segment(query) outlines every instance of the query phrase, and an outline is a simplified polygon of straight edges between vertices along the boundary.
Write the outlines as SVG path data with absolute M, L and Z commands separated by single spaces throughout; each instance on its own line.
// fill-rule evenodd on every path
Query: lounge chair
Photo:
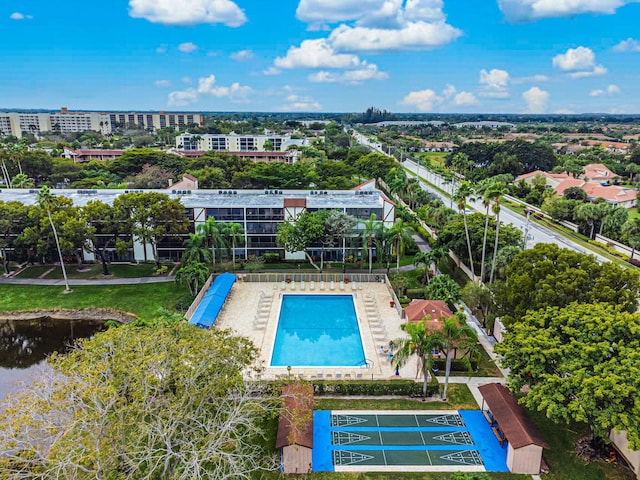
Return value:
M 315 288 L 315 281 L 311 280 L 310 283 L 310 291 L 313 291 Z
M 355 374 L 355 378 L 358 379 L 362 379 L 363 377 L 363 373 L 361 371 L 357 371 Z
M 340 290 L 344 290 L 345 289 L 345 285 L 343 281 L 340 281 L 340 282 L 339 286 Z
M 342 377 L 342 372 L 338 371 L 335 374 L 335 378 L 337 379 L 341 379 Z
M 319 371 L 318 371 L 316 375 L 317 378 L 319 379 L 323 379 L 324 375 L 323 377 L 323 372 Z
M 305 280 L 301 280 L 300 285 L 300 290 L 303 291 L 305 290 Z
M 295 291 L 296 287 L 295 280 L 293 281 L 291 281 L 290 286 L 292 291 Z
M 335 290 L 335 282 L 332 280 L 330 283 L 330 290 Z
M 322 281 L 320 281 L 320 287 L 319 287 L 321 291 L 324 291 L 325 289 L 325 283 L 322 279 Z
M 356 291 L 357 288 L 356 283 L 352 282 L 351 285 L 351 287 L 352 291 Z
M 282 291 L 286 290 L 286 282 L 283 280 L 281 284 L 281 290 L 284 290 Z

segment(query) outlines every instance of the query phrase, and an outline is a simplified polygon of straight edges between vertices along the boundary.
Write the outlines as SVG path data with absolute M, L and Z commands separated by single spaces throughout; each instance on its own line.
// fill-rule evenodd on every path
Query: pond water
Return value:
M 48 356 L 54 352 L 65 352 L 69 350 L 76 339 L 89 337 L 105 329 L 103 322 L 88 320 L 57 320 L 48 319 L 44 320 L 17 321 L 13 320 L 0 321 L 0 401 L 4 399 L 8 392 L 17 388 L 21 382 L 28 381 L 29 377 L 36 372 Z

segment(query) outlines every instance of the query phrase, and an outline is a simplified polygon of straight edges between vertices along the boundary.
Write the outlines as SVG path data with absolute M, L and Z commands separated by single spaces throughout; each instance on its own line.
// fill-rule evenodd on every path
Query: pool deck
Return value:
M 394 376 L 395 372 L 387 356 L 380 353 L 380 346 L 387 347 L 390 341 L 405 336 L 400 327 L 403 321 L 395 308 L 390 307 L 389 303 L 392 299 L 384 283 L 374 282 L 353 284 L 341 284 L 336 282 L 331 290 L 331 282 L 325 282 L 323 291 L 320 282 L 315 282 L 313 290 L 309 281 L 302 291 L 300 283 L 285 284 L 279 283 L 237 281 L 234 286 L 216 322 L 217 327 L 228 328 L 252 340 L 260 351 L 260 360 L 265 368 L 262 378 L 271 379 L 281 376 L 289 375 L 307 379 L 319 378 L 330 379 L 363 379 L 416 378 L 417 362 L 410 361 L 400 369 L 400 377 Z M 304 294 L 308 295 L 347 294 L 353 295 L 366 359 L 372 362 L 370 368 L 346 367 L 307 367 L 293 368 L 289 373 L 286 367 L 271 367 L 270 363 L 280 311 L 282 294 Z M 383 327 L 375 325 L 376 319 Z

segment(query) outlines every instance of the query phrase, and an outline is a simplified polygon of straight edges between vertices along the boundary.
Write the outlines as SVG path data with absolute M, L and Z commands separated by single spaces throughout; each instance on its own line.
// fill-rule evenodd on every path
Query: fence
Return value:
M 199 292 L 194 300 L 185 314 L 185 319 L 190 320 L 193 314 L 196 310 L 212 283 L 214 278 L 214 274 L 211 274 L 200 291 Z
M 379 273 L 336 273 L 284 271 L 282 272 L 250 273 L 239 275 L 239 280 L 246 282 L 259 283 L 301 282 L 302 281 L 308 282 L 312 281 L 319 282 L 323 281 L 328 283 L 332 281 L 337 283 L 341 282 L 350 283 L 361 283 L 384 282 L 387 276 Z

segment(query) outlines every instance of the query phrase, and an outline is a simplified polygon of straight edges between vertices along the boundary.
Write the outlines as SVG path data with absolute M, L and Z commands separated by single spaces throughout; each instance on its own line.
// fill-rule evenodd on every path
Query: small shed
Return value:
M 506 387 L 497 383 L 479 386 L 479 390 L 483 397 L 482 411 L 490 424 L 493 432 L 501 444 L 507 443 L 507 466 L 512 473 L 538 475 L 541 471 L 543 463 L 542 457 L 543 449 L 549 449 L 549 445 L 544 440 L 526 414 L 524 409 Z
M 313 425 L 313 409 L 314 395 L 312 386 L 298 383 L 283 387 L 282 395 L 283 403 L 278 425 L 276 448 L 281 450 L 281 465 L 283 473 L 309 473 L 312 469 Z

